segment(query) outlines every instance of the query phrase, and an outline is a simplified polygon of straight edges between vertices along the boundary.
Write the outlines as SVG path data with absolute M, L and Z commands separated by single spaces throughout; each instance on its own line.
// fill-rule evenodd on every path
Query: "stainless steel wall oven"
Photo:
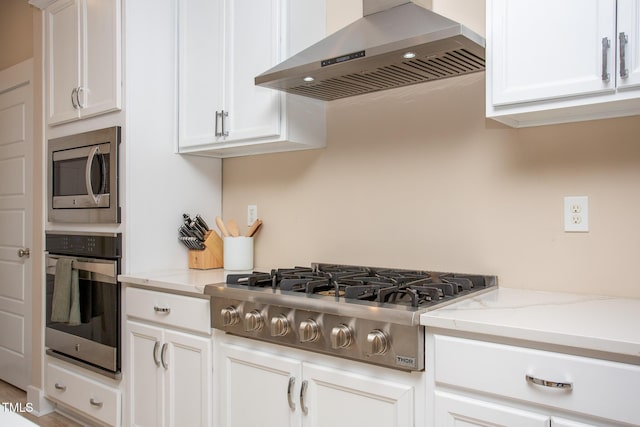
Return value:
M 120 223 L 120 213 L 118 189 L 118 148 L 121 137 L 121 128 L 117 126 L 48 140 L 48 220 L 52 222 L 75 223 Z
M 114 378 L 119 378 L 121 369 L 121 347 L 120 316 L 121 312 L 120 287 L 117 277 L 120 272 L 120 265 L 122 241 L 120 233 L 94 233 L 46 232 L 46 318 L 45 341 L 47 354 L 60 358 Z

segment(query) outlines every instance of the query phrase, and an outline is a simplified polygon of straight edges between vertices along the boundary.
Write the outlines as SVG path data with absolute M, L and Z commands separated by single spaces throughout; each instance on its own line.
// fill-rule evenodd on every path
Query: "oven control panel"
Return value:
M 46 250 L 50 253 L 66 255 L 105 258 L 115 259 L 121 257 L 122 237 L 121 233 L 93 233 L 89 234 L 64 232 L 59 233 L 53 232 L 47 232 L 45 246 Z

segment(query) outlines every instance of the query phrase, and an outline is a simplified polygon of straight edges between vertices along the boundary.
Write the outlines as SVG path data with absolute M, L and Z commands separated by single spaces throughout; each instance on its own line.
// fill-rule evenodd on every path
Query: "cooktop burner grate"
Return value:
M 330 264 L 317 264 L 312 267 L 297 267 L 286 269 L 275 269 L 270 272 L 257 272 L 241 274 L 228 274 L 226 284 L 231 285 L 245 286 L 249 289 L 254 288 L 267 288 L 278 289 L 282 292 L 308 294 L 339 298 L 346 300 L 369 301 L 390 305 L 420 307 L 441 302 L 488 286 L 484 276 L 397 269 L 390 269 Z

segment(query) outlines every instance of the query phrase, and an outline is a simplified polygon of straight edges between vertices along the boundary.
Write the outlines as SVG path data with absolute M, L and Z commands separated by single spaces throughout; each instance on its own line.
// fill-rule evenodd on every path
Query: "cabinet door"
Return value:
M 616 0 L 521 0 L 517 1 L 501 0 L 491 0 L 488 4 L 488 64 L 492 101 L 493 106 L 527 102 L 589 94 L 613 92 L 615 88 L 616 14 Z M 603 48 L 603 38 L 609 39 L 610 48 Z
M 121 19 L 120 0 L 87 0 L 82 2 L 83 21 L 82 41 L 81 82 L 79 92 L 79 96 L 82 107 L 80 113 L 82 117 L 92 116 L 121 108 Z
M 222 419 L 221 425 L 226 427 L 249 426 L 280 427 L 296 427 L 301 425 L 298 397 L 300 393 L 301 363 L 296 360 L 226 343 L 221 343 L 215 348 L 218 353 L 217 359 L 223 366 L 217 365 L 221 376 L 216 378 L 220 392 Z
M 283 9 L 282 0 L 226 0 L 227 25 L 225 49 L 225 93 L 223 109 L 229 112 L 229 116 L 225 119 L 225 130 L 230 133 L 225 138 L 225 142 L 252 139 L 274 137 L 280 134 L 281 95 L 279 91 L 256 86 L 254 81 L 255 77 L 278 63 L 282 55 L 281 32 L 283 27 L 281 13 Z
M 136 322 L 127 321 L 127 331 L 129 347 L 129 398 L 128 405 L 130 416 L 130 425 L 135 426 L 144 426 L 155 427 L 163 425 L 162 403 L 164 391 L 164 383 L 163 379 L 164 371 L 160 362 L 160 355 L 162 344 L 163 332 L 161 328 L 144 325 Z
M 163 358 L 166 379 L 165 410 L 167 425 L 172 427 L 191 426 L 195 427 L 200 426 L 211 426 L 212 370 L 211 339 L 199 337 L 178 332 L 166 330 L 163 345 L 167 346 Z
M 374 377 L 360 375 L 336 369 L 309 363 L 303 363 L 303 369 L 304 379 L 308 384 L 304 399 L 304 406 L 309 410 L 305 416 L 305 425 L 315 427 L 327 426 L 338 427 L 367 426 L 403 427 L 414 425 L 414 390 L 412 386 Z
M 618 87 L 622 89 L 633 87 L 637 88 L 640 83 L 640 0 L 618 0 Z M 620 33 L 624 33 L 625 38 L 625 42 L 621 42 L 620 37 Z M 624 65 L 622 59 L 624 57 Z
M 223 69 L 224 65 L 224 2 L 207 0 L 183 0 L 178 2 L 179 61 L 179 139 L 181 148 L 211 143 L 216 141 L 216 112 L 222 110 L 224 79 Z
M 46 9 L 46 29 L 47 105 L 48 123 L 52 124 L 79 118 L 79 111 L 75 105 L 75 90 L 80 84 L 80 7 L 79 0 L 59 0 Z
M 470 427 L 474 426 L 481 427 L 509 426 L 528 427 L 551 427 L 550 417 L 531 412 L 508 407 L 445 392 L 435 391 L 434 426 L 463 427 Z

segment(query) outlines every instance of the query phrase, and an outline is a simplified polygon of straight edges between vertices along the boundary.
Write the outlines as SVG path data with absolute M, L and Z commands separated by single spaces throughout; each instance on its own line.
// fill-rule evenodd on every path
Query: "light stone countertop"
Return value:
M 426 313 L 421 316 L 421 324 L 427 327 L 443 328 L 452 331 L 482 334 L 611 353 L 640 358 L 640 299 L 578 294 L 524 290 L 509 288 L 499 288 L 493 291 L 467 299 Z
M 198 270 L 194 269 L 171 269 L 169 270 L 157 270 L 150 272 L 145 272 L 119 275 L 119 279 L 122 283 L 135 285 L 139 285 L 156 288 L 161 291 L 176 291 L 186 293 L 203 294 L 206 284 L 224 283 L 226 276 L 229 272 L 222 269 Z
M 446 329 L 452 331 L 480 334 L 617 354 L 640 360 L 640 299 L 624 298 L 570 293 L 537 291 L 501 287 L 495 290 L 466 299 L 426 313 L 421 316 L 421 324 L 427 327 Z M 119 280 L 126 284 L 155 288 L 161 291 L 203 294 L 206 284 L 223 283 L 228 273 L 240 273 L 218 269 L 206 270 L 184 269 L 172 269 L 120 275 Z

